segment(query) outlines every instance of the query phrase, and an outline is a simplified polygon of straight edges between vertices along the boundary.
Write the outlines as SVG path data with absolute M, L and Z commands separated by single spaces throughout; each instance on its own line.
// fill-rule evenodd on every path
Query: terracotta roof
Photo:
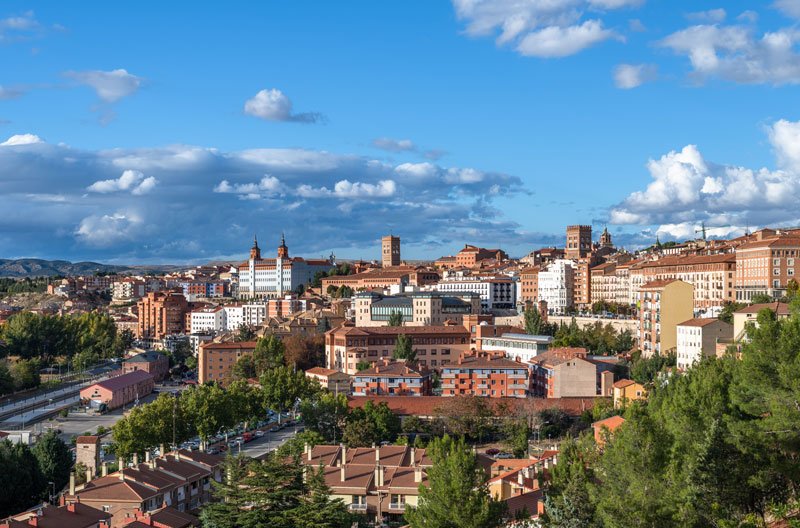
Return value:
M 596 429 L 606 428 L 610 431 L 614 431 L 626 421 L 623 417 L 617 415 L 593 423 L 592 427 Z
M 530 360 L 530 363 L 545 366 L 556 366 L 576 358 L 586 360 L 588 353 L 586 349 L 581 347 L 562 347 L 560 348 L 553 348 L 545 351 L 539 354 Z
M 255 341 L 243 341 L 241 342 L 211 342 L 201 343 L 200 347 L 205 350 L 230 349 L 254 349 L 258 343 Z
M 41 508 L 18 515 L 15 515 L 13 520 L 22 522 L 21 526 L 29 526 L 31 524 L 24 522 L 36 516 L 36 526 L 43 528 L 86 528 L 95 526 L 100 520 L 107 520 L 111 518 L 111 514 L 97 509 L 81 503 L 76 502 L 69 505 L 58 507 L 50 505 L 45 505 Z M 8 523 L 12 526 L 16 525 Z
M 640 287 L 641 290 L 648 289 L 660 289 L 674 282 L 683 282 L 677 279 L 658 279 L 646 283 Z
M 199 526 L 200 522 L 198 518 L 188 513 L 180 511 L 172 507 L 165 507 L 149 515 L 152 521 L 169 528 L 186 528 L 194 526 Z
M 777 237 L 765 239 L 760 241 L 747 242 L 738 247 L 737 251 L 767 247 L 800 247 L 800 238 L 793 236 L 775 236 Z
M 636 383 L 634 380 L 627 379 L 623 379 L 618 381 L 613 384 L 613 387 L 621 389 L 627 387 Z
M 89 435 L 87 436 L 78 436 L 76 440 L 76 444 L 96 444 L 100 442 L 100 436 Z
M 76 491 L 76 495 L 84 500 L 104 500 L 113 499 L 118 502 L 130 502 L 139 503 L 147 499 L 152 498 L 158 495 L 160 491 L 130 480 L 121 480 L 117 474 L 113 474 L 105 477 L 101 477 L 86 484 L 82 490 Z
M 693 265 L 720 263 L 736 263 L 736 253 L 718 253 L 709 255 L 676 255 L 663 257 L 657 260 L 646 262 L 642 264 L 642 268 L 670 266 Z
M 773 302 L 774 303 L 753 304 L 736 311 L 736 313 L 757 313 L 764 309 L 769 309 L 778 315 L 790 315 L 789 305 L 787 303 Z
M 341 335 L 367 336 L 370 335 L 397 335 L 402 334 L 412 336 L 416 334 L 435 334 L 468 335 L 471 333 L 465 328 L 465 326 L 427 326 L 381 327 L 365 327 L 343 326 L 329 331 Z
M 716 318 L 693 318 L 678 324 L 678 326 L 703 327 L 716 322 L 720 322 L 720 320 Z
M 432 396 L 349 396 L 348 401 L 349 408 L 360 408 L 368 401 L 372 401 L 376 405 L 383 402 L 395 413 L 401 416 L 434 416 L 437 409 L 449 405 L 452 397 Z M 542 410 L 552 408 L 558 408 L 571 415 L 575 416 L 579 415 L 584 411 L 593 407 L 597 398 L 557 398 L 553 399 L 539 398 L 519 398 L 507 397 L 505 398 L 487 398 L 486 402 L 494 411 L 500 403 L 505 403 L 512 412 L 516 409 Z
M 105 380 L 96 383 L 87 388 L 98 386 L 109 390 L 114 391 L 124 388 L 136 383 L 150 379 L 154 379 L 152 375 L 142 370 L 136 370 L 131 372 Z
M 421 371 L 410 366 L 404 362 L 394 361 L 387 364 L 378 364 L 370 368 L 358 372 L 355 376 L 372 376 L 420 378 L 429 375 Z
M 538 516 L 538 504 L 543 498 L 543 489 L 539 489 L 511 497 L 504 501 L 507 508 L 507 513 L 514 518 L 518 513 L 525 511 L 531 516 Z
M 322 367 L 314 367 L 304 371 L 308 374 L 323 376 L 328 376 L 337 372 L 336 370 L 326 368 Z
M 452 370 L 460 370 L 483 369 L 491 368 L 492 369 L 527 369 L 528 365 L 526 364 L 502 357 L 468 356 L 457 362 L 443 365 L 441 369 Z

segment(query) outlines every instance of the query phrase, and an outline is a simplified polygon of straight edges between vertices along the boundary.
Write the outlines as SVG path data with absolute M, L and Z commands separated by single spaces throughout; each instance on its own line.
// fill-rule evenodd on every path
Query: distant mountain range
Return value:
M 95 262 L 72 262 L 60 260 L 48 260 L 28 258 L 24 259 L 0 259 L 0 277 L 41 277 L 61 275 L 65 276 L 90 275 L 97 272 L 104 273 L 143 273 L 149 271 L 170 271 L 175 269 L 186 268 L 191 266 L 157 265 L 129 266 L 102 264 Z

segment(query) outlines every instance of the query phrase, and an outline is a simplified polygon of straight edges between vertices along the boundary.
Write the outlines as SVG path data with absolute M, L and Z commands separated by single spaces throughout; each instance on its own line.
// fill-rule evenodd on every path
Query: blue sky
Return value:
M 740 233 L 749 227 L 800 224 L 800 127 L 797 102 L 800 79 L 800 0 L 770 2 L 615 0 L 421 0 L 413 1 L 164 3 L 3 2 L 0 14 L 0 257 L 89 259 L 112 262 L 180 262 L 237 257 L 245 253 L 255 231 L 265 247 L 275 246 L 283 230 L 293 254 L 377 259 L 379 236 L 390 231 L 401 236 L 405 258 L 436 258 L 469 243 L 501 247 L 518 256 L 543 245 L 561 244 L 567 223 L 592 223 L 598 231 L 607 223 L 619 243 L 631 247 L 660 239 L 687 238 L 702 221 L 718 236 Z

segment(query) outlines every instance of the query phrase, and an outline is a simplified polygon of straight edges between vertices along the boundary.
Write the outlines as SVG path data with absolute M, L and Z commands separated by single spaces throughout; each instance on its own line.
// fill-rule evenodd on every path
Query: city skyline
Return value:
M 160 6 L 158 15 L 131 7 L 86 3 L 66 11 L 57 4 L 4 3 L 0 18 L 0 128 L 0 256 L 130 263 L 180 263 L 243 258 L 255 231 L 269 254 L 284 231 L 293 255 L 380 259 L 380 237 L 392 232 L 403 240 L 403 258 L 411 260 L 453 254 L 466 243 L 503 248 L 516 257 L 542 246 L 563 245 L 566 224 L 592 224 L 597 235 L 607 223 L 617 245 L 631 248 L 667 240 L 694 238 L 697 227 L 706 224 L 712 237 L 737 236 L 750 227 L 800 225 L 795 206 L 800 195 L 800 116 L 789 110 L 800 74 L 794 26 L 800 14 L 799 2 L 678 2 L 665 6 L 643 0 L 561 0 L 549 3 L 457 0 L 453 2 L 237 4 L 223 10 L 202 6 L 189 13 L 179 5 Z

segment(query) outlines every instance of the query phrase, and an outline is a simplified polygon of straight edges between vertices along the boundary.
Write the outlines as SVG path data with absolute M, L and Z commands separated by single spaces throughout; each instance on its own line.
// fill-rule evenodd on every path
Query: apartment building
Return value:
M 354 375 L 352 384 L 354 396 L 426 396 L 431 394 L 432 385 L 431 372 L 423 368 L 417 368 L 403 361 L 393 361 L 387 358 L 368 369 L 363 370 Z
M 472 245 L 466 244 L 464 248 L 459 251 L 455 256 L 454 267 L 474 268 L 481 260 L 489 260 L 493 259 L 499 261 L 508 260 L 508 256 L 505 251 L 498 249 L 491 249 L 483 248 Z
M 456 276 L 452 278 L 446 277 L 430 288 L 435 291 L 452 294 L 461 293 L 476 293 L 480 296 L 482 310 L 487 311 L 499 309 L 512 309 L 516 307 L 516 285 L 512 278 L 505 276 L 482 277 Z
M 160 510 L 164 507 L 170 507 L 180 512 L 195 512 L 211 500 L 211 481 L 221 482 L 222 476 L 222 458 L 197 451 L 178 450 L 151 460 L 147 452 L 145 462 L 140 464 L 134 456 L 133 466 L 122 465 L 123 469 L 89 481 L 79 488 L 71 486 L 64 498 L 66 504 L 79 503 L 111 514 L 111 528 L 121 527 L 129 523 L 131 517 Z
M 227 342 L 223 343 L 207 342 L 199 344 L 198 359 L 198 382 L 201 384 L 214 381 L 224 387 L 230 383 L 232 368 L 240 358 L 246 355 L 252 355 L 257 345 L 257 341 L 245 341 L 241 342 Z
M 613 365 L 591 361 L 585 348 L 554 348 L 542 353 L 530 361 L 531 369 L 531 391 L 535 396 L 549 398 L 580 397 L 593 397 L 598 395 L 601 387 L 600 373 L 612 369 Z
M 692 318 L 677 325 L 677 369 L 684 371 L 705 357 L 716 357 L 717 342 L 721 339 L 730 340 L 733 336 L 733 325 L 715 318 Z
M 291 258 L 283 235 L 278 248 L 276 258 L 266 259 L 261 258 L 261 252 L 256 239 L 250 251 L 250 258 L 246 261 L 237 265 L 238 275 L 238 297 L 243 298 L 275 298 L 283 296 L 287 292 L 295 291 L 300 285 L 304 286 L 312 281 L 315 273 L 322 271 L 329 271 L 334 264 L 328 259 L 313 259 L 309 260 L 298 257 Z
M 365 327 L 386 326 L 393 314 L 401 314 L 403 321 L 403 326 L 432 326 L 443 325 L 447 322 L 461 324 L 465 315 L 481 313 L 481 298 L 478 293 L 468 292 L 445 295 L 439 292 L 419 292 L 390 296 L 369 292 L 363 292 L 355 295 L 353 299 L 353 305 L 355 313 L 356 326 Z
M 519 274 L 519 294 L 517 300 L 518 303 L 524 305 L 529 303 L 536 304 L 539 300 L 539 285 L 538 277 L 540 270 L 540 266 L 533 266 L 522 269 Z
M 681 322 L 691 319 L 694 315 L 693 285 L 680 280 L 666 279 L 661 279 L 646 283 L 639 289 L 639 317 L 637 333 L 637 337 L 642 354 L 647 357 L 657 354 L 668 353 L 675 350 L 677 346 L 677 327 Z
M 613 397 L 614 407 L 618 408 L 626 406 L 630 402 L 640 400 L 646 398 L 646 392 L 645 387 L 641 384 L 629 379 L 622 379 L 617 381 L 613 385 Z
M 749 302 L 756 294 L 766 294 L 776 299 L 786 294 L 788 282 L 792 280 L 800 281 L 800 236 L 795 231 L 788 234 L 782 234 L 769 231 L 758 236 L 755 240 L 742 244 L 736 250 L 735 297 L 738 302 Z
M 547 303 L 548 310 L 555 314 L 562 314 L 567 312 L 567 310 L 573 306 L 574 298 L 575 271 L 576 265 L 571 260 L 563 259 L 559 259 L 548 265 L 545 270 L 539 272 L 538 277 L 539 300 Z
M 226 312 L 225 306 L 214 306 L 197 309 L 191 312 L 190 317 L 190 332 L 194 334 L 212 332 L 212 333 L 228 331 Z
M 186 322 L 186 316 L 189 311 L 189 305 L 182 294 L 174 291 L 161 291 L 157 292 L 150 292 L 137 303 L 138 317 L 138 323 L 136 338 L 142 340 L 160 340 L 169 335 L 184 333 Z
M 112 300 L 117 301 L 127 301 L 141 298 L 145 296 L 147 292 L 147 286 L 144 280 L 128 277 L 114 282 L 111 287 L 112 295 Z
M 777 319 L 786 319 L 790 317 L 791 313 L 788 303 L 774 302 L 775 303 L 755 304 L 749 305 L 737 311 L 733 314 L 733 339 L 740 341 L 747 339 L 746 331 L 748 324 L 758 326 L 757 318 L 759 313 L 765 309 L 771 310 L 775 315 Z
M 735 301 L 735 291 L 734 287 L 738 255 L 731 253 L 705 255 L 678 255 L 663 257 L 657 260 L 643 262 L 632 271 L 633 274 L 641 274 L 644 283 L 656 280 L 679 280 L 691 284 L 694 289 L 694 309 L 700 311 L 705 311 L 713 307 L 720 308 L 727 302 Z
M 344 325 L 329 331 L 325 334 L 327 368 L 338 370 L 351 375 L 357 374 L 357 363 L 364 361 L 374 364 L 392 355 L 398 337 L 401 333 L 411 340 L 418 364 L 424 368 L 435 369 L 454 361 L 470 350 L 470 331 L 461 325 L 396 327 L 359 327 Z
M 590 271 L 591 281 L 591 295 L 592 303 L 602 301 L 612 303 L 617 302 L 618 286 L 618 281 L 615 262 L 607 262 L 592 267 Z
M 523 363 L 502 357 L 494 357 L 487 355 L 476 355 L 461 358 L 457 361 L 442 367 L 441 382 L 442 396 L 457 396 L 466 395 L 496 398 L 506 397 L 525 398 L 528 394 L 530 388 L 528 366 Z
M 391 288 L 395 288 L 401 291 L 407 286 L 422 286 L 438 282 L 439 274 L 435 271 L 422 267 L 406 266 L 402 265 L 395 267 L 380 269 L 373 269 L 360 273 L 349 275 L 339 275 L 326 277 L 321 280 L 322 289 L 325 293 L 330 286 L 340 287 L 347 286 L 355 291 L 368 290 L 387 290 Z
M 592 254 L 588 256 L 574 260 L 573 296 L 572 305 L 581 310 L 588 310 L 591 306 L 593 299 L 591 295 L 591 268 L 599 262 Z

